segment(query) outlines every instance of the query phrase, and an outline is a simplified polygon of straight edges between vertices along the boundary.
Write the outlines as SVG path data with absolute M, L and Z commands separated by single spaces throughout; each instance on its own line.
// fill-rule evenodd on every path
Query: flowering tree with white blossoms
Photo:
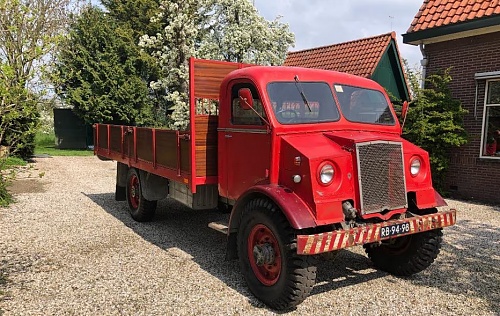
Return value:
M 288 49 L 294 45 L 294 35 L 289 30 L 288 25 L 280 22 L 279 17 L 272 21 L 265 20 L 248 0 L 213 0 L 211 14 L 207 18 L 203 40 L 198 50 L 198 55 L 203 58 L 239 62 L 253 63 L 263 65 L 280 65 L 284 62 Z
M 283 63 L 287 51 L 294 43 L 294 36 L 289 30 L 288 25 L 281 23 L 278 18 L 273 21 L 267 21 L 260 16 L 249 0 L 163 0 L 158 14 L 152 22 L 163 21 L 167 25 L 162 33 L 151 36 L 145 35 L 141 38 L 140 45 L 152 55 L 157 61 L 162 70 L 163 76 L 157 81 L 151 83 L 152 88 L 166 91 L 166 97 L 170 104 L 172 110 L 170 128 L 183 130 L 187 128 L 189 121 L 188 74 L 188 58 L 192 56 L 210 59 L 271 65 L 279 65 Z

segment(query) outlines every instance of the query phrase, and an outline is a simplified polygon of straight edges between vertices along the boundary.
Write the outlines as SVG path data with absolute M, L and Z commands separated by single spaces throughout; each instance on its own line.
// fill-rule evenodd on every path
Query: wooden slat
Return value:
M 125 157 L 130 157 L 128 158 L 135 157 L 133 139 L 133 134 L 131 133 L 127 133 L 125 137 L 124 148 L 124 153 Z
M 194 65 L 194 80 L 195 98 L 199 98 L 218 99 L 219 95 L 220 84 L 227 74 L 234 70 L 239 69 L 238 64 L 226 63 L 228 64 L 220 64 L 202 63 L 197 60 Z
M 138 158 L 148 162 L 153 162 L 153 154 L 152 150 L 153 146 L 152 141 L 152 129 L 148 128 L 138 128 L 136 129 L 137 135 L 137 156 Z
M 201 115 L 195 117 L 195 140 L 196 176 L 217 176 L 217 136 L 218 116 L 213 116 Z
M 177 135 L 175 131 L 157 129 L 156 134 L 156 143 L 157 163 L 164 166 L 171 168 L 177 168 Z
M 99 147 L 104 149 L 108 149 L 108 138 L 107 125 L 99 124 L 98 133 L 98 141 Z
M 217 61 L 194 59 L 194 98 L 202 98 L 218 100 L 220 87 L 222 80 L 232 71 L 245 67 L 256 66 L 251 64 L 236 63 L 232 62 Z
M 111 125 L 110 128 L 110 148 L 112 151 L 121 153 L 121 126 Z
M 181 170 L 188 173 L 191 173 L 190 162 L 190 147 L 191 145 L 189 140 L 185 140 L 181 139 L 180 142 L 180 150 L 181 166 Z

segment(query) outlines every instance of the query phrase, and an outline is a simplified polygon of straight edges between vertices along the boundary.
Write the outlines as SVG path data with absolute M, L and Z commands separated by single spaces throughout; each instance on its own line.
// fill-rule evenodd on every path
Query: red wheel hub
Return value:
M 140 193 L 139 180 L 137 176 L 136 175 L 132 175 L 129 181 L 129 198 L 132 208 L 137 209 L 139 205 Z
M 249 261 L 254 274 L 261 283 L 267 286 L 272 286 L 277 282 L 281 272 L 281 256 L 277 239 L 269 228 L 262 224 L 257 224 L 252 229 L 248 237 L 248 246 L 247 248 Z

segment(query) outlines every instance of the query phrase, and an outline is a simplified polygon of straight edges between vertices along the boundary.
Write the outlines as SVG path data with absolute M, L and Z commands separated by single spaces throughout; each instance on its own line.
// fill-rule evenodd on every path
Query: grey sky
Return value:
M 419 47 L 402 43 L 402 36 L 407 30 L 424 0 L 283 0 L 253 0 L 256 7 L 266 19 L 271 20 L 280 14 L 282 17 L 281 21 L 289 24 L 291 31 L 295 34 L 296 44 L 292 51 L 334 44 L 387 33 L 393 31 L 397 33 L 398 47 L 403 58 L 407 59 L 411 67 L 419 65 L 421 57 Z

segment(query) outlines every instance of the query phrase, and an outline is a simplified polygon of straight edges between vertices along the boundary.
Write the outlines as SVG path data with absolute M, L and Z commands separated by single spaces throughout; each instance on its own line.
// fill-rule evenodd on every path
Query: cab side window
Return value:
M 231 116 L 231 123 L 234 125 L 255 125 L 259 126 L 264 125 L 262 118 L 267 119 L 263 106 L 256 89 L 253 85 L 248 83 L 242 84 L 237 84 L 232 87 L 231 94 L 232 105 Z M 238 91 L 243 88 L 247 88 L 251 90 L 253 101 L 253 109 L 245 109 L 241 108 L 239 99 L 238 95 Z

